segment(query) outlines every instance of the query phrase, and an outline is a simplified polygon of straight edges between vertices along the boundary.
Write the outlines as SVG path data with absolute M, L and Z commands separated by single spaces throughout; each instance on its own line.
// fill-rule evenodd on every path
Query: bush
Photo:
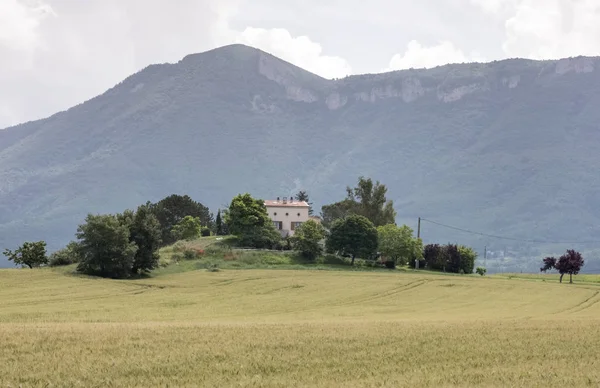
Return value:
M 460 266 L 461 270 L 468 274 L 472 274 L 474 270 L 475 266 L 475 262 L 477 258 L 477 254 L 473 248 L 462 245 L 458 247 L 460 255 Z
M 388 260 L 384 262 L 385 267 L 389 269 L 394 269 L 396 268 L 396 264 L 395 261 L 391 260 Z
M 279 245 L 282 239 L 280 233 L 271 226 L 267 227 L 257 228 L 251 230 L 237 236 L 239 246 L 248 248 L 265 249 L 276 249 Z
M 425 266 L 429 269 L 434 270 L 445 270 L 446 266 L 447 256 L 446 258 L 444 247 L 437 244 L 429 244 L 424 247 L 423 258 L 425 262 Z M 421 268 L 421 264 L 419 267 Z
M 322 225 L 312 220 L 309 220 L 301 225 L 295 232 L 294 236 L 290 239 L 287 239 L 288 244 L 292 241 L 294 249 L 300 252 L 305 259 L 314 260 L 322 253 L 322 248 L 320 243 L 325 237 L 325 231 Z
M 452 244 L 441 246 L 437 244 L 431 244 L 426 246 L 425 246 L 423 255 L 425 263 L 428 269 L 444 271 L 453 273 L 466 274 L 472 274 L 474 269 L 477 254 L 472 248 L 464 246 L 460 246 Z M 414 261 L 413 259 L 410 266 L 414 266 Z
M 79 244 L 76 242 L 70 242 L 66 247 L 51 254 L 49 258 L 49 266 L 53 267 L 60 266 L 65 266 L 81 262 L 81 255 L 79 251 Z
M 482 267 L 477 267 L 476 272 L 478 274 L 482 276 L 484 276 L 486 274 L 487 270 L 486 268 Z
M 207 227 L 203 227 L 201 230 L 201 236 L 203 237 L 207 237 L 211 235 L 210 229 Z

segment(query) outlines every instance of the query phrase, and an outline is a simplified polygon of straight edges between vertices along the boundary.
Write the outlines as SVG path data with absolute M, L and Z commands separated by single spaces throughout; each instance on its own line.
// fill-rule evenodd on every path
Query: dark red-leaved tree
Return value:
M 560 274 L 560 282 L 562 283 L 563 276 L 566 274 L 570 274 L 570 283 L 572 283 L 572 276 L 577 275 L 580 271 L 584 264 L 584 260 L 581 254 L 574 250 L 568 250 L 565 254 L 561 256 L 558 260 L 552 257 L 545 258 L 543 262 L 544 266 L 539 269 L 543 272 L 545 272 L 552 269 L 556 269 Z
M 556 258 L 552 257 L 548 257 L 543 260 L 543 267 L 539 269 L 541 270 L 539 271 L 545 272 L 554 269 L 556 264 Z

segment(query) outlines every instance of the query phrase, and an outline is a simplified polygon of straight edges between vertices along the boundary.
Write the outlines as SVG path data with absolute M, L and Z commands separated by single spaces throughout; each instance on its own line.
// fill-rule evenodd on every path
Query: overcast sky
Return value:
M 510 57 L 548 59 L 581 55 L 600 55 L 600 0 L 305 0 L 301 1 L 275 0 L 0 0 L 0 128 L 43 117 L 68 108 L 103 92 L 133 73 L 152 63 L 176 62 L 186 55 L 237 42 L 260 48 L 313 72 L 328 78 L 360 73 L 369 73 L 414 67 L 431 67 L 442 64 L 469 61 L 488 61 Z

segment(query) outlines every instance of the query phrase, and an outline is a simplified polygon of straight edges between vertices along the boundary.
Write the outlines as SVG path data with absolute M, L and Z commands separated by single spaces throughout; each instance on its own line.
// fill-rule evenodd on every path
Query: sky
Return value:
M 342 77 L 349 74 L 372 73 L 411 68 L 428 68 L 449 63 L 492 61 L 507 58 L 553 59 L 581 55 L 600 56 L 600 0 L 306 0 L 300 1 L 268 0 L 0 0 L 0 128 L 45 117 L 83 102 L 105 91 L 132 74 L 153 63 L 177 62 L 186 55 L 233 43 L 241 43 L 259 48 L 326 78 Z

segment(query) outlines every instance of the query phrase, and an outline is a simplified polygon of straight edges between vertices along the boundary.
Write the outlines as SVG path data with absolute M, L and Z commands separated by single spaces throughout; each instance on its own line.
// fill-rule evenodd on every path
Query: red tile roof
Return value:
M 265 200 L 265 205 L 268 207 L 309 207 L 308 203 L 304 201 L 299 201 L 295 200 L 293 201 L 287 200 L 284 204 L 283 200 Z

